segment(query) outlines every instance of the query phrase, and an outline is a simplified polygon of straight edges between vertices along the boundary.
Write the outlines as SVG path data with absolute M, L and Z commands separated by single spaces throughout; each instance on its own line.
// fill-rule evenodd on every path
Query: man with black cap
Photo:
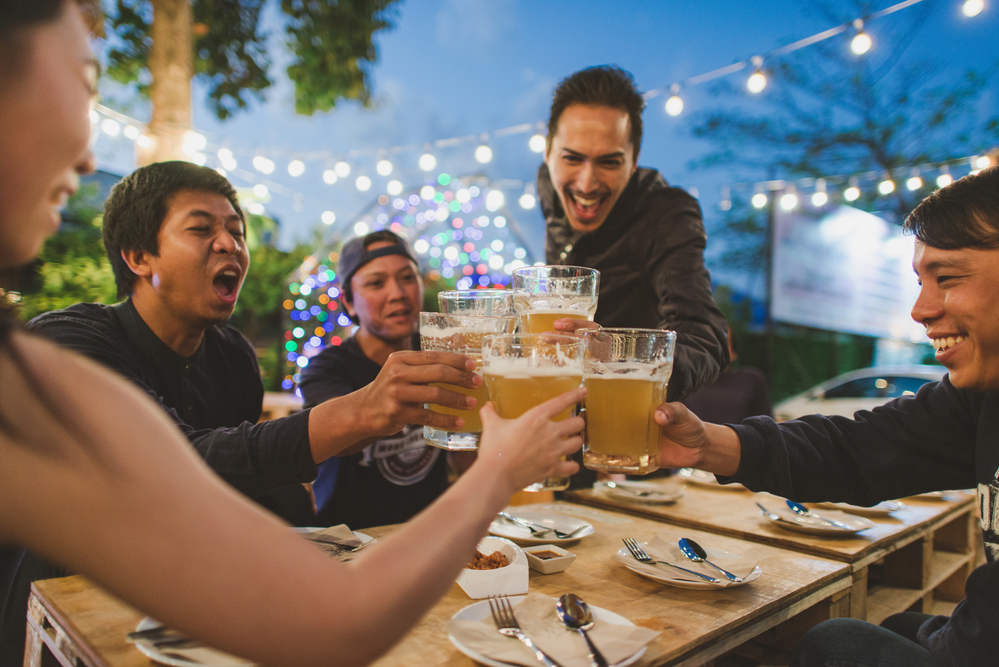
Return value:
M 419 316 L 423 301 L 423 288 L 418 263 L 405 240 L 385 229 L 346 242 L 340 253 L 341 301 L 345 311 L 359 327 L 355 335 L 315 356 L 302 373 L 301 389 L 307 407 L 357 391 L 373 383 L 388 361 L 419 354 Z M 313 488 L 318 509 L 317 520 L 322 526 L 343 523 L 359 528 L 404 522 L 431 503 L 447 486 L 447 456 L 443 450 L 425 444 L 420 423 L 427 423 L 427 418 L 414 422 L 388 437 L 370 439 L 362 452 L 341 455 L 322 464 Z M 414 405 L 414 414 L 423 407 Z

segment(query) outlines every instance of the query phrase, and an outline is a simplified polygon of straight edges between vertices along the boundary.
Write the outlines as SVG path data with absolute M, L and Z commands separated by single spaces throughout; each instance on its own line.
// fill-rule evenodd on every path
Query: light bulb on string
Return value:
M 490 162 L 493 157 L 493 153 L 487 142 L 488 140 L 488 135 L 483 135 L 480 144 L 476 149 L 474 155 L 477 162 L 484 164 Z
M 936 179 L 936 183 L 939 188 L 943 188 L 949 185 L 953 182 L 953 177 L 949 173 L 949 166 L 945 164 L 940 166 L 940 173 Z
M 848 201 L 856 201 L 860 197 L 861 193 L 859 187 L 858 187 L 856 178 L 851 178 L 847 187 L 843 194 L 844 199 Z
M 983 0 L 967 0 L 963 3 L 962 10 L 963 14 L 968 17 L 972 17 L 976 16 L 983 11 L 985 5 Z
M 329 225 L 335 224 L 336 218 L 336 214 L 332 211 L 328 210 L 323 212 L 321 216 L 321 220 L 324 224 Z
M 863 19 L 856 19 L 853 24 L 857 32 L 851 41 L 850 47 L 852 52 L 857 55 L 861 55 L 869 51 L 872 45 L 872 41 L 869 35 L 863 29 Z
M 798 204 L 798 198 L 794 190 L 790 189 L 781 196 L 779 202 L 781 208 L 786 211 L 790 211 L 796 208 Z
M 682 112 L 684 104 L 682 99 L 679 95 L 679 84 L 672 84 L 671 89 L 671 95 L 667 100 L 665 104 L 665 110 L 668 115 L 676 117 Z
M 722 211 L 727 211 L 732 208 L 731 191 L 728 186 L 721 186 L 721 193 L 718 208 Z
M 991 159 L 987 156 L 980 156 L 975 159 L 974 164 L 976 169 L 983 169 L 988 168 L 991 164 Z
M 763 191 L 758 191 L 752 196 L 751 203 L 754 208 L 761 209 L 767 205 L 768 199 L 767 195 Z
M 331 185 L 337 182 L 338 178 L 336 172 L 332 169 L 326 169 L 323 173 L 323 179 L 326 184 Z
M 538 132 L 531 136 L 528 143 L 530 150 L 535 153 L 541 153 L 545 150 L 546 144 L 546 138 L 542 133 Z
M 505 199 L 503 193 L 499 190 L 489 190 L 486 196 L 486 206 L 487 210 L 494 212 L 503 207 Z
M 105 118 L 101 125 L 101 128 L 104 133 L 110 136 L 117 136 L 120 131 L 120 124 L 116 121 L 110 118 Z
M 349 163 L 341 160 L 334 165 L 334 171 L 336 175 L 340 178 L 345 178 L 350 175 L 351 171 L 351 167 Z
M 762 64 L 763 60 L 761 56 L 754 56 L 752 59 L 753 66 L 756 68 L 754 73 L 747 79 L 747 88 L 751 93 L 756 94 L 760 93 L 767 86 L 767 80 L 762 70 Z
M 909 191 L 914 191 L 919 189 L 923 187 L 923 182 L 919 174 L 918 170 L 914 169 L 911 173 L 911 175 L 906 181 L 906 186 Z
M 369 190 L 371 186 L 371 180 L 367 175 L 361 174 L 356 178 L 355 185 L 358 190 L 362 192 Z
M 826 191 L 826 183 L 824 179 L 818 178 L 815 182 L 815 191 L 811 198 L 812 205 L 818 207 L 823 207 L 828 201 L 828 195 Z
M 418 163 L 420 169 L 426 172 L 434 170 L 437 163 L 436 159 L 430 151 L 429 146 L 420 157 Z
M 289 163 L 287 168 L 288 172 L 292 177 L 296 177 L 300 176 L 304 173 L 305 169 L 305 163 L 298 159 L 294 159 Z
M 153 144 L 152 140 L 149 136 L 144 134 L 140 134 L 136 140 L 137 145 L 142 148 L 148 148 Z
M 382 158 L 377 162 L 376 166 L 376 170 L 379 175 L 383 176 L 387 176 L 391 174 L 393 170 L 393 165 L 387 158 Z
M 895 189 L 895 183 L 891 178 L 886 176 L 878 185 L 878 190 L 880 194 L 885 195 L 891 194 Z
M 269 196 L 269 191 L 266 185 L 262 184 L 255 184 L 252 190 L 255 196 L 261 199 L 265 199 Z
M 274 170 L 275 165 L 271 160 L 261 155 L 258 155 L 253 158 L 252 163 L 255 169 L 265 174 L 271 174 Z
M 207 160 L 207 156 L 203 153 L 199 152 L 195 152 L 191 157 L 191 162 L 199 166 L 204 166 Z
M 386 187 L 387 194 L 394 196 L 401 193 L 403 188 L 401 181 L 394 179 L 389 181 Z
M 222 147 L 217 152 L 217 156 L 221 162 L 226 162 L 230 161 L 234 158 L 232 151 L 228 148 Z
M 525 188 L 524 192 L 519 199 L 518 202 L 523 209 L 528 210 L 534 208 L 536 204 L 536 198 L 534 194 L 534 188 L 533 184 L 528 184 Z
M 132 140 L 136 140 L 140 133 L 139 129 L 133 125 L 126 125 L 123 131 L 123 133 L 128 139 Z

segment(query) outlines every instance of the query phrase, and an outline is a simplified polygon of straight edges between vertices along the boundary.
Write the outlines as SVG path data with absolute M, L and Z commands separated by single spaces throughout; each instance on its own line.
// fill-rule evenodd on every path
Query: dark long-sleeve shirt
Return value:
M 978 487 L 985 549 L 988 563 L 972 571 L 966 586 L 967 599 L 959 604 L 951 617 L 936 616 L 920 628 L 919 641 L 931 651 L 938 666 L 994 665 L 999 652 L 999 438 L 999 395 L 957 389 L 946 379 L 924 385 L 914 397 L 902 397 L 872 411 L 859 411 L 854 418 L 811 416 L 778 424 L 766 417 L 751 418 L 734 427 L 741 440 L 741 461 L 738 473 L 732 479 L 756 491 L 765 490 L 799 501 L 839 501 L 862 505 L 932 491 Z

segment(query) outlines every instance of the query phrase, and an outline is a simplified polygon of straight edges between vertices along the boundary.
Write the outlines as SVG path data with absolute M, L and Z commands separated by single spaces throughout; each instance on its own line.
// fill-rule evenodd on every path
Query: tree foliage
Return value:
M 295 56 L 286 73 L 295 84 L 296 111 L 306 114 L 333 109 L 339 99 L 356 99 L 367 105 L 371 99 L 369 73 L 378 56 L 373 37 L 377 31 L 392 28 L 397 0 L 281 0 L 280 8 L 284 15 L 288 47 Z M 224 120 L 248 106 L 251 96 L 262 101 L 273 80 L 269 71 L 270 59 L 266 43 L 268 35 L 260 25 L 265 0 L 193 0 L 194 75 L 208 86 L 208 104 L 218 118 Z M 150 35 L 153 16 L 150 0 L 115 0 L 114 10 L 108 12 L 109 33 L 116 36 L 108 52 L 107 73 L 122 84 L 137 83 L 140 93 L 149 94 L 148 56 L 152 43 Z

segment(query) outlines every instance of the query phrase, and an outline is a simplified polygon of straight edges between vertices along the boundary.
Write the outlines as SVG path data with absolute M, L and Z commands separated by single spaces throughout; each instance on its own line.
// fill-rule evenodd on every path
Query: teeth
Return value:
M 937 351 L 942 351 L 954 346 L 962 342 L 966 339 L 966 336 L 962 336 L 951 336 L 931 339 L 933 347 Z
M 578 203 L 585 207 L 593 206 L 599 202 L 599 198 L 589 199 L 582 198 L 577 196 L 576 198 Z
M 235 277 L 238 276 L 238 272 L 231 270 L 225 270 L 227 271 L 223 271 L 220 275 L 231 277 Z

